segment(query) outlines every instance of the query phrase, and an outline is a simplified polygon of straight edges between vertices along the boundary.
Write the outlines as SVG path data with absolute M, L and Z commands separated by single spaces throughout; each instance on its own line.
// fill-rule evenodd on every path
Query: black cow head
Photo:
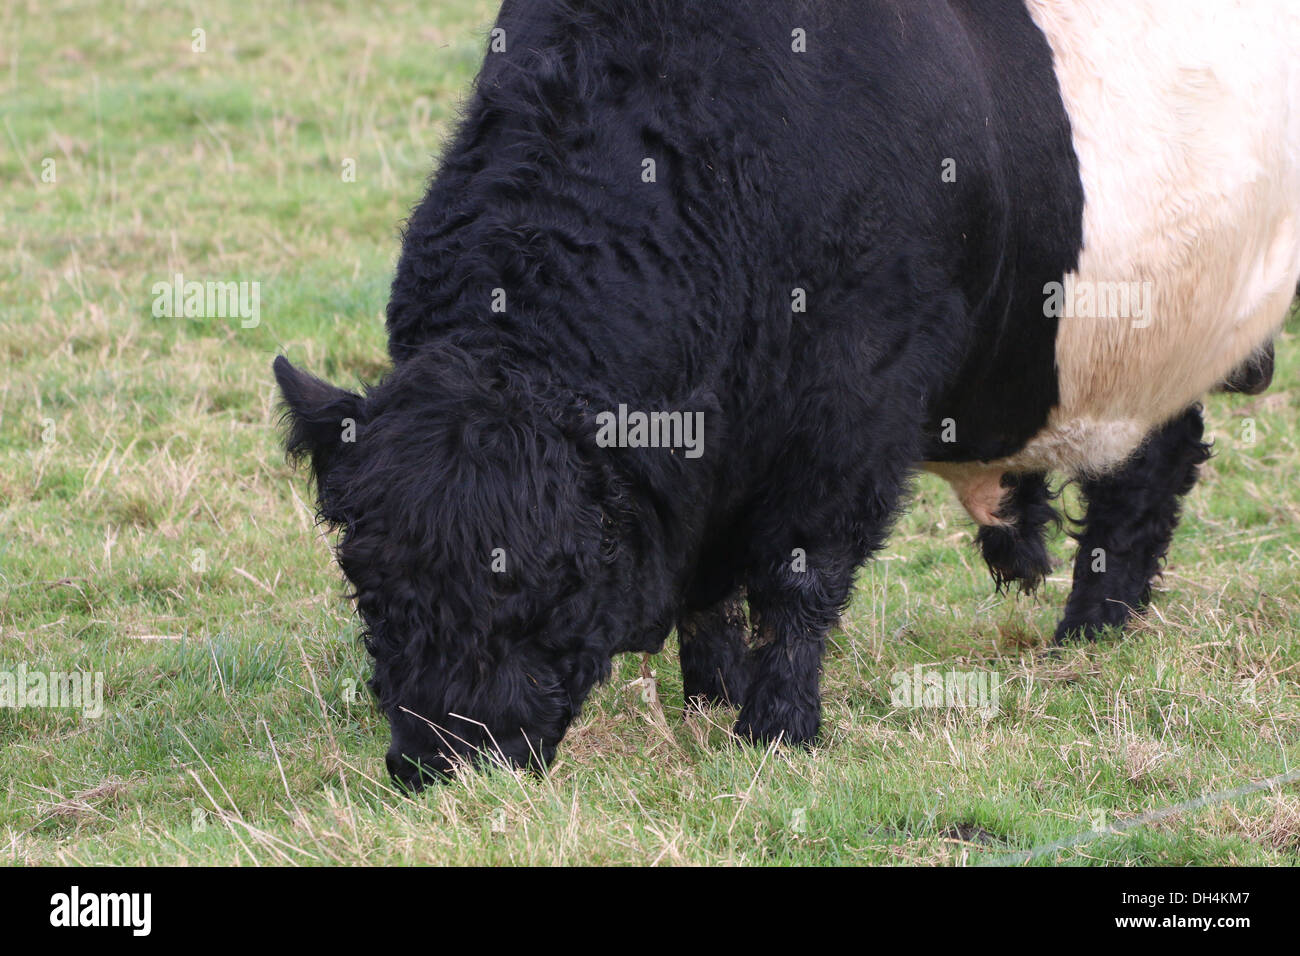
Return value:
M 286 407 L 287 452 L 310 461 L 321 519 L 340 531 L 336 557 L 349 582 L 375 668 L 372 687 L 392 726 L 388 766 L 396 781 L 413 787 L 450 773 L 460 762 L 494 755 L 512 765 L 538 767 L 547 763 L 587 692 L 609 670 L 615 627 L 603 609 L 627 603 L 614 595 L 619 556 L 616 504 L 609 493 L 607 477 L 581 451 L 583 426 L 570 398 L 540 392 L 504 370 L 487 381 L 467 358 L 453 351 L 404 361 L 383 383 L 360 395 L 326 384 L 277 357 L 274 368 Z

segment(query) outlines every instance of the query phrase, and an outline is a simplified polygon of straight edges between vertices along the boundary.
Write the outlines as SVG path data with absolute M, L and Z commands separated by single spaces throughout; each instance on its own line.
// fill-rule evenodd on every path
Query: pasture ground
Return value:
M 0 858 L 11 863 L 805 863 L 973 864 L 1293 769 L 1300 754 L 1300 354 L 1295 321 L 1280 342 L 1277 384 L 1262 398 L 1213 397 L 1207 411 L 1219 450 L 1192 497 L 1150 618 L 1124 639 L 1047 655 L 1044 647 L 1067 592 L 1070 541 L 1055 545 L 1062 564 L 1037 599 L 996 596 L 972 545 L 972 528 L 945 487 L 925 476 L 888 549 L 860 575 L 854 600 L 825 662 L 825 741 L 812 752 L 762 752 L 729 740 L 730 712 L 683 713 L 675 653 L 622 659 L 571 731 L 547 778 L 480 772 L 411 801 L 392 792 L 382 769 L 387 727 L 358 686 L 369 673 L 326 541 L 314 530 L 304 477 L 292 473 L 279 452 L 270 361 L 277 352 L 343 385 L 384 371 L 383 312 L 401 221 L 415 201 L 476 69 L 495 4 L 484 0 L 388 3 L 381 14 L 350 0 L 290 5 L 233 0 L 207 8 L 128 0 L 14 0 L 0 11 L 0 667 L 103 673 L 106 711 L 98 720 L 60 709 L 0 709 Z M 1063 864 L 1300 864 L 1300 790 L 1294 785 L 1191 811 L 1038 859 Z M 259 281 L 261 320 L 155 317 L 153 284 L 180 273 L 190 280 Z M 892 706 L 893 675 L 917 667 L 997 675 L 998 711 Z

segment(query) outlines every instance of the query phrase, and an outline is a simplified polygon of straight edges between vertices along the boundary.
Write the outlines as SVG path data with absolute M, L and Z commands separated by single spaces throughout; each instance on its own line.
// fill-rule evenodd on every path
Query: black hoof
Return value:
M 817 741 L 820 731 L 820 718 L 818 713 L 801 711 L 791 708 L 777 708 L 776 712 L 762 712 L 763 709 L 747 705 L 742 710 L 735 726 L 735 734 L 743 741 L 763 746 L 778 742 L 785 745 L 810 746 Z

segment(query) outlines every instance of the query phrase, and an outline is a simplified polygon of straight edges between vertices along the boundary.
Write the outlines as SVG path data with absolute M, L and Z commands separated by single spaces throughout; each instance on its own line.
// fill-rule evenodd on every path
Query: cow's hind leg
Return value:
M 1007 474 L 1001 479 L 1005 495 L 997 514 L 1000 524 L 980 526 L 976 539 L 999 591 L 1005 591 L 1015 582 L 1024 593 L 1033 593 L 1050 571 L 1052 566 L 1046 543 L 1046 532 L 1049 525 L 1060 528 L 1060 516 L 1051 503 L 1053 498 L 1044 473 Z
M 739 588 L 731 595 L 709 608 L 684 614 L 679 621 L 677 631 L 686 704 L 740 705 L 744 699 L 748 682 L 748 619 L 744 588 Z
M 1202 440 L 1204 425 L 1199 404 L 1151 434 L 1141 449 L 1118 472 L 1080 482 L 1087 509 L 1080 530 L 1074 535 L 1079 545 L 1075 561 L 1074 584 L 1063 619 L 1056 630 L 1056 640 L 1080 637 L 1094 640 L 1107 626 L 1122 627 L 1133 613 L 1149 604 L 1152 582 L 1166 554 L 1179 520 L 1181 498 L 1194 487 L 1200 465 L 1210 458 L 1210 446 Z

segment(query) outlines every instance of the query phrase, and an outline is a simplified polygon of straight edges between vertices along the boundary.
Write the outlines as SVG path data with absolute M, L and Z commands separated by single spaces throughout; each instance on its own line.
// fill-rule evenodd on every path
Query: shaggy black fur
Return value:
M 1002 485 L 1008 491 L 997 516 L 1007 523 L 1000 526 L 982 526 L 977 533 L 977 541 L 999 592 L 1005 592 L 1013 582 L 1018 584 L 1022 592 L 1033 594 L 1053 566 L 1047 549 L 1045 535 L 1049 526 L 1060 529 L 1061 517 L 1051 503 L 1055 497 L 1049 489 L 1046 475 L 1041 473 L 1003 475 Z
M 749 625 L 746 599 L 743 588 L 711 608 L 683 614 L 677 626 L 684 694 L 688 704 L 738 706 L 744 701 L 749 683 L 748 645 Z
M 1079 177 L 1046 43 L 1018 5 L 973 3 L 959 16 L 947 5 L 732 3 L 721 0 L 531 0 L 502 6 L 507 52 L 488 55 L 459 132 L 408 228 L 387 314 L 394 373 L 363 396 L 350 395 L 276 362 L 290 415 L 289 450 L 311 457 L 323 518 L 343 529 L 338 550 L 376 659 L 375 689 L 393 727 L 390 769 L 410 785 L 488 750 L 518 764 L 544 764 L 615 652 L 656 648 L 681 621 L 688 694 L 744 701 L 737 729 L 758 740 L 811 741 L 818 729 L 820 648 L 847 599 L 854 570 L 884 539 L 931 422 L 964 398 L 970 409 L 962 447 L 995 449 L 1033 433 L 1055 398 L 1049 322 L 1027 304 L 1074 262 L 1081 238 Z M 704 412 L 706 455 L 596 447 L 594 415 L 619 406 Z M 740 667 L 743 635 L 731 593 L 747 588 L 755 645 Z M 792 27 L 807 31 L 808 52 L 792 52 Z M 945 157 L 960 170 L 955 184 L 940 181 Z M 344 418 L 355 421 L 356 442 L 342 442 Z
M 1092 559 L 1084 561 L 1082 550 L 1076 562 L 1076 578 L 1066 617 L 1056 631 L 1057 640 L 1072 635 L 1095 637 L 1107 624 L 1123 625 L 1131 612 L 1147 604 L 1150 592 L 1131 583 L 1146 565 L 1156 566 L 1167 549 L 1178 520 L 1178 498 L 1190 491 L 1196 479 L 1196 467 L 1209 457 L 1208 446 L 1197 447 L 1202 428 L 1199 410 L 1193 409 L 1151 437 L 1144 449 L 1118 474 L 1084 484 L 1095 497 L 1084 521 L 1098 540 L 1111 529 L 1128 527 L 1140 536 L 1145 523 L 1149 542 L 1136 550 L 1152 554 L 1137 561 L 1127 583 L 1117 577 L 1113 589 L 1103 586 L 1106 579 L 1091 571 Z M 1008 525 L 980 527 L 976 538 L 999 592 L 1017 582 L 1023 592 L 1033 593 L 1052 568 L 1045 541 L 1049 527 L 1059 529 L 1062 519 L 1051 503 L 1057 496 L 1050 491 L 1045 474 L 1007 475 L 1002 480 L 1009 492 L 998 514 Z M 1271 342 L 1260 348 L 1215 390 L 1259 395 L 1271 385 L 1274 369 L 1274 346 Z M 1181 442 L 1177 437 L 1180 421 L 1185 434 Z M 1128 487 L 1141 488 L 1141 493 L 1128 495 Z
M 1084 479 L 1080 484 L 1088 506 L 1076 538 L 1078 545 L 1074 571 L 1074 586 L 1056 634 L 1057 641 L 1077 637 L 1096 639 L 1107 627 L 1122 627 L 1132 615 L 1149 604 L 1153 579 L 1159 571 L 1180 518 L 1180 499 L 1193 488 L 1201 465 L 1211 457 L 1211 446 L 1202 441 L 1204 426 L 1200 406 L 1195 406 L 1151 435 L 1141 450 L 1118 471 L 1100 478 Z

